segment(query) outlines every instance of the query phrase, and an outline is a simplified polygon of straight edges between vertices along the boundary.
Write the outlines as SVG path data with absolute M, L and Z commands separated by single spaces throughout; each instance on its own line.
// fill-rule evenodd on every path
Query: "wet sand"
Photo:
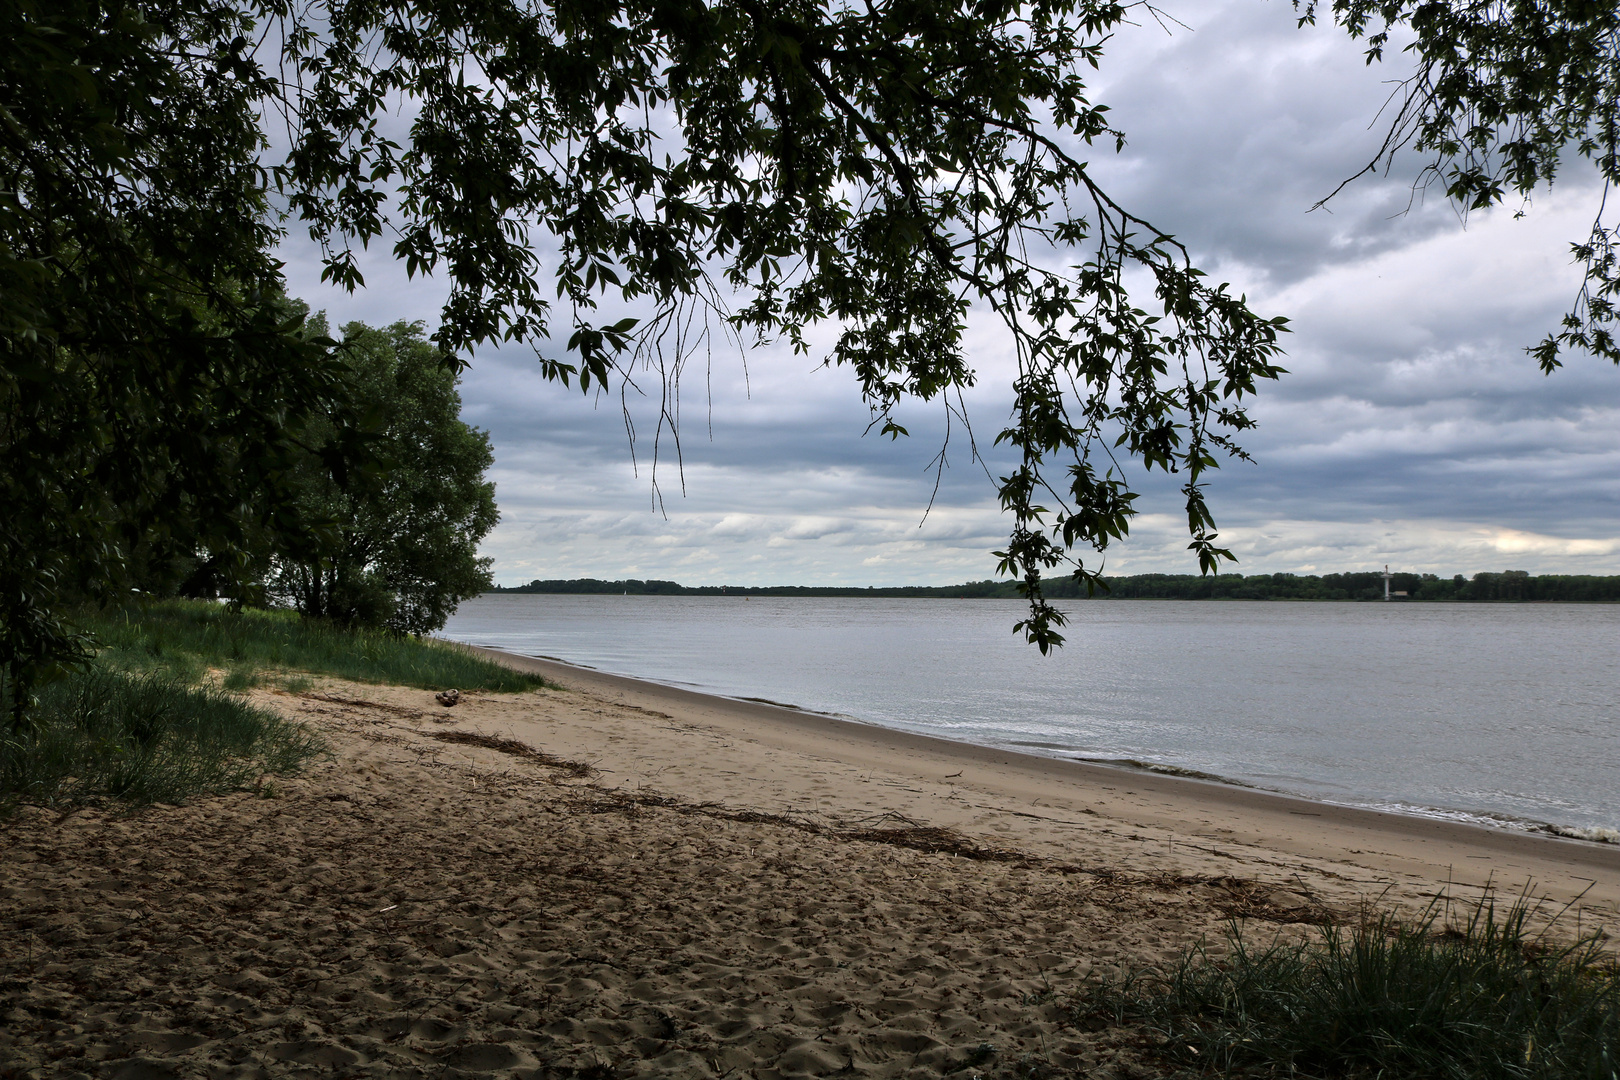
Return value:
M 320 729 L 334 753 L 296 780 L 268 780 L 260 791 L 126 814 L 25 810 L 0 829 L 0 1061 L 18 1076 L 166 1077 L 171 1076 L 996 1076 L 1036 1067 L 1116 1078 L 1160 1075 L 1133 1036 L 1085 1021 L 1072 1008 L 1086 977 L 1170 963 L 1201 938 L 1218 955 L 1228 925 L 1299 939 L 1376 906 L 1419 910 L 1440 893 L 1466 902 L 1488 886 L 1509 897 L 1526 888 L 1583 930 L 1620 923 L 1620 850 L 1607 846 L 1326 806 L 1228 786 L 994 751 L 756 703 L 721 699 L 527 658 L 503 657 L 567 688 L 516 695 L 472 694 L 444 709 L 426 691 L 322 681 L 307 692 L 256 691 L 258 701 Z

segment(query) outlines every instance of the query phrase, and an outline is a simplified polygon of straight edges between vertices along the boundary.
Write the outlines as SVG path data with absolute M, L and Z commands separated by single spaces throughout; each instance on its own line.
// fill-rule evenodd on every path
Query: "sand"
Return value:
M 1354 811 L 1186 779 L 1091 767 L 926 739 L 759 703 L 718 699 L 539 661 L 515 659 L 568 687 L 519 695 L 470 694 L 448 709 L 423 691 L 321 680 L 308 692 L 256 691 L 258 701 L 322 730 L 334 753 L 298 779 L 267 781 L 259 791 L 128 814 L 26 810 L 0 826 L 0 1077 L 572 1076 L 1160 1076 L 1137 1036 L 1080 1019 L 1072 1008 L 1087 979 L 1171 963 L 1200 939 L 1218 956 L 1233 920 L 1250 934 L 1300 939 L 1368 910 L 1531 890 L 1571 928 L 1620 927 L 1620 850 L 1610 846 Z

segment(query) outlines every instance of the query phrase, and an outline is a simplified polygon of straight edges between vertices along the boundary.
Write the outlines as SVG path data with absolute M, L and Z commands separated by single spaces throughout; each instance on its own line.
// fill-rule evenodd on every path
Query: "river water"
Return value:
M 726 696 L 760 698 L 906 730 L 1054 756 L 1182 770 L 1333 802 L 1521 828 L 1549 825 L 1591 838 L 1620 838 L 1620 605 L 1070 601 L 1066 646 L 1045 658 L 1010 632 L 1024 608 L 1019 601 L 922 599 L 667 597 L 491 594 L 462 604 L 442 636 Z

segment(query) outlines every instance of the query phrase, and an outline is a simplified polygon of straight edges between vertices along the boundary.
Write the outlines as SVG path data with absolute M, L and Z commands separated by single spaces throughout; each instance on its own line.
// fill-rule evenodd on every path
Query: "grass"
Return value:
M 302 673 L 332 676 L 359 682 L 405 685 L 430 690 L 454 689 L 517 692 L 545 686 L 539 676 L 515 671 L 468 653 L 452 644 L 373 631 L 352 631 L 301 618 L 293 612 L 249 610 L 233 612 L 222 605 L 205 601 L 171 600 L 82 615 L 80 622 L 102 645 L 101 662 L 125 671 L 164 671 L 189 682 L 199 682 L 210 667 L 225 670 L 224 689 L 244 690 L 274 671 L 297 681 Z
M 295 773 L 325 746 L 309 729 L 247 704 L 239 694 L 271 677 L 295 693 L 310 688 L 312 675 L 440 690 L 524 691 L 545 685 L 540 677 L 507 669 L 446 643 L 361 631 L 347 631 L 278 611 L 231 611 L 221 605 L 202 601 L 161 601 L 115 610 L 83 612 L 79 621 L 101 647 L 91 667 L 42 688 L 29 731 L 0 733 L 0 814 L 21 803 L 54 807 L 110 799 L 134 805 L 183 802 L 195 796 L 252 787 L 264 792 L 264 778 Z M 0 684 L 0 717 L 9 713 L 9 691 Z
M 1320 944 L 1253 946 L 1234 928 L 1231 953 L 1218 961 L 1196 949 L 1168 976 L 1145 975 L 1091 985 L 1076 1012 L 1085 1018 L 1142 1025 L 1159 1037 L 1161 1053 L 1199 1071 L 1231 1076 L 1384 1077 L 1406 1080 L 1616 1080 L 1620 1075 L 1620 973 L 1595 936 L 1561 944 L 1528 929 L 1529 908 L 1521 899 L 1503 913 L 1489 900 L 1473 909 L 1463 926 L 1438 928 L 1438 908 L 1405 925 L 1386 915 L 1349 930 L 1330 927 Z
M 325 749 L 319 738 L 306 728 L 257 708 L 217 688 L 188 685 L 163 672 L 125 673 L 99 665 L 49 684 L 41 691 L 30 730 L 0 735 L 0 812 L 24 803 L 45 806 L 69 805 L 109 798 L 136 805 L 183 802 L 192 797 L 262 785 L 265 776 L 291 774 Z M 9 707 L 3 688 L 0 700 Z

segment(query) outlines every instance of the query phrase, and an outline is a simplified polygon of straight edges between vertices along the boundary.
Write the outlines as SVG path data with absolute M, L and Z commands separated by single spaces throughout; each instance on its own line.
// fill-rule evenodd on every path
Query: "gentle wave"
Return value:
M 1557 825 L 1547 825 L 1545 830 L 1557 836 L 1610 844 L 1620 844 L 1620 830 L 1604 828 L 1575 828 Z
M 1230 777 L 1196 769 L 1126 758 L 1102 758 L 1071 755 L 1070 759 L 1087 763 L 1197 780 L 1253 789 L 1256 785 Z
M 1610 844 L 1620 844 L 1620 830 L 1601 827 L 1578 827 L 1511 817 L 1499 814 L 1466 812 L 1453 809 L 1397 803 L 1354 802 L 1324 799 L 1313 799 L 1324 804 L 1342 806 L 1514 831 L 1547 833 L 1563 838 Z M 1061 755 L 1066 759 L 1105 766 L 1198 780 L 1257 790 L 1290 797 L 1311 799 L 1309 795 L 1278 788 L 1262 788 L 1244 781 L 1200 770 L 1130 759 L 1114 759 Z M 1018 746 L 1059 749 L 1048 744 L 1018 743 Z
M 1449 808 L 1401 803 L 1355 802 L 1339 800 L 1321 800 L 1333 804 L 1416 817 L 1529 833 L 1543 833 L 1565 838 L 1601 843 L 1620 844 L 1620 830 L 1602 827 L 1585 827 L 1565 825 L 1495 813 L 1470 812 Z

